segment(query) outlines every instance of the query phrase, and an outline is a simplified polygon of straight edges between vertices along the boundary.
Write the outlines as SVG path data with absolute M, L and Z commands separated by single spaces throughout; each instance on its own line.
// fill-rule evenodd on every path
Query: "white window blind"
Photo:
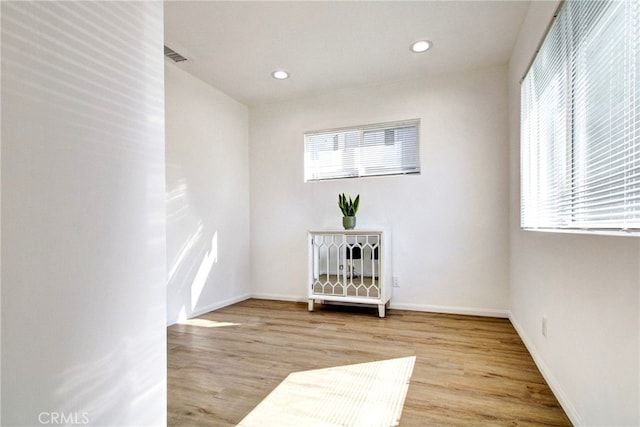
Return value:
M 310 181 L 383 175 L 406 174 L 420 173 L 419 156 L 419 119 L 413 119 L 404 121 L 304 133 L 305 147 L 305 157 L 304 161 L 305 177 L 305 182 Z
M 636 0 L 608 1 L 589 1 L 567 0 L 563 4 L 522 84 L 521 93 L 521 222 L 522 228 L 549 229 L 640 230 L 640 77 L 640 3 Z

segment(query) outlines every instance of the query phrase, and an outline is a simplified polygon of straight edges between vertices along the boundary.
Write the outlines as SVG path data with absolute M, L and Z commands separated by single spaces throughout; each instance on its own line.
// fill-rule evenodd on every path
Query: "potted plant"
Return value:
M 359 193 L 353 200 L 351 197 L 347 197 L 344 193 L 338 195 L 338 205 L 342 211 L 343 217 L 343 227 L 347 230 L 354 229 L 356 225 L 356 214 L 358 210 L 359 204 Z

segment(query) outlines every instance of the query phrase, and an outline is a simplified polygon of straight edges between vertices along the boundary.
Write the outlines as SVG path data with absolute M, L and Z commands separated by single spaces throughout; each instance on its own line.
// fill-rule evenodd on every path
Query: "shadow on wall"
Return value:
M 167 228 L 176 231 L 167 235 L 167 248 L 179 248 L 168 262 L 167 301 L 167 317 L 168 323 L 183 321 L 188 318 L 195 312 L 207 282 L 218 259 L 218 231 L 207 231 L 201 219 L 195 219 L 188 201 L 188 188 L 185 180 L 181 179 L 173 190 L 169 191 L 167 199 Z
M 120 344 L 102 357 L 89 363 L 74 366 L 59 375 L 55 382 L 60 384 L 52 398 L 60 402 L 55 411 L 43 411 L 38 414 L 39 424 L 92 425 L 123 425 L 132 418 L 139 419 L 143 425 L 151 425 L 157 417 L 158 403 L 156 398 L 158 390 L 165 387 L 165 383 L 150 375 L 120 376 L 121 372 L 131 372 L 146 373 L 144 366 L 155 360 L 162 359 L 161 364 L 165 363 L 164 356 L 154 351 L 154 347 L 148 344 L 156 337 L 136 337 L 126 336 L 121 339 Z M 119 378 L 117 386 L 113 384 L 114 378 Z M 142 365 L 132 370 L 132 364 Z M 112 417 L 118 413 L 119 420 Z M 127 412 L 122 412 L 126 408 Z

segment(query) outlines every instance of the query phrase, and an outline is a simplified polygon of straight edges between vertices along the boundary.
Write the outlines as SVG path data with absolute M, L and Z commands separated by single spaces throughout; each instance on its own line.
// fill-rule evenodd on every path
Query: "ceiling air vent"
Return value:
M 164 48 L 164 55 L 169 58 L 173 60 L 175 62 L 180 62 L 185 61 L 188 59 L 181 55 L 165 45 Z

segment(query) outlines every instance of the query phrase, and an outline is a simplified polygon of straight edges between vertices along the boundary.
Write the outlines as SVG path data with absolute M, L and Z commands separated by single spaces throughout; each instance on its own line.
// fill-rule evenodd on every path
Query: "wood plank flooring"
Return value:
M 377 309 L 364 307 L 316 306 L 316 312 L 308 312 L 306 303 L 257 300 L 252 299 L 200 316 L 193 325 L 181 324 L 168 327 L 168 424 L 174 426 L 234 426 L 292 372 L 416 355 L 416 362 L 399 426 L 564 426 L 571 425 L 508 319 L 389 310 L 385 319 L 377 318 Z

